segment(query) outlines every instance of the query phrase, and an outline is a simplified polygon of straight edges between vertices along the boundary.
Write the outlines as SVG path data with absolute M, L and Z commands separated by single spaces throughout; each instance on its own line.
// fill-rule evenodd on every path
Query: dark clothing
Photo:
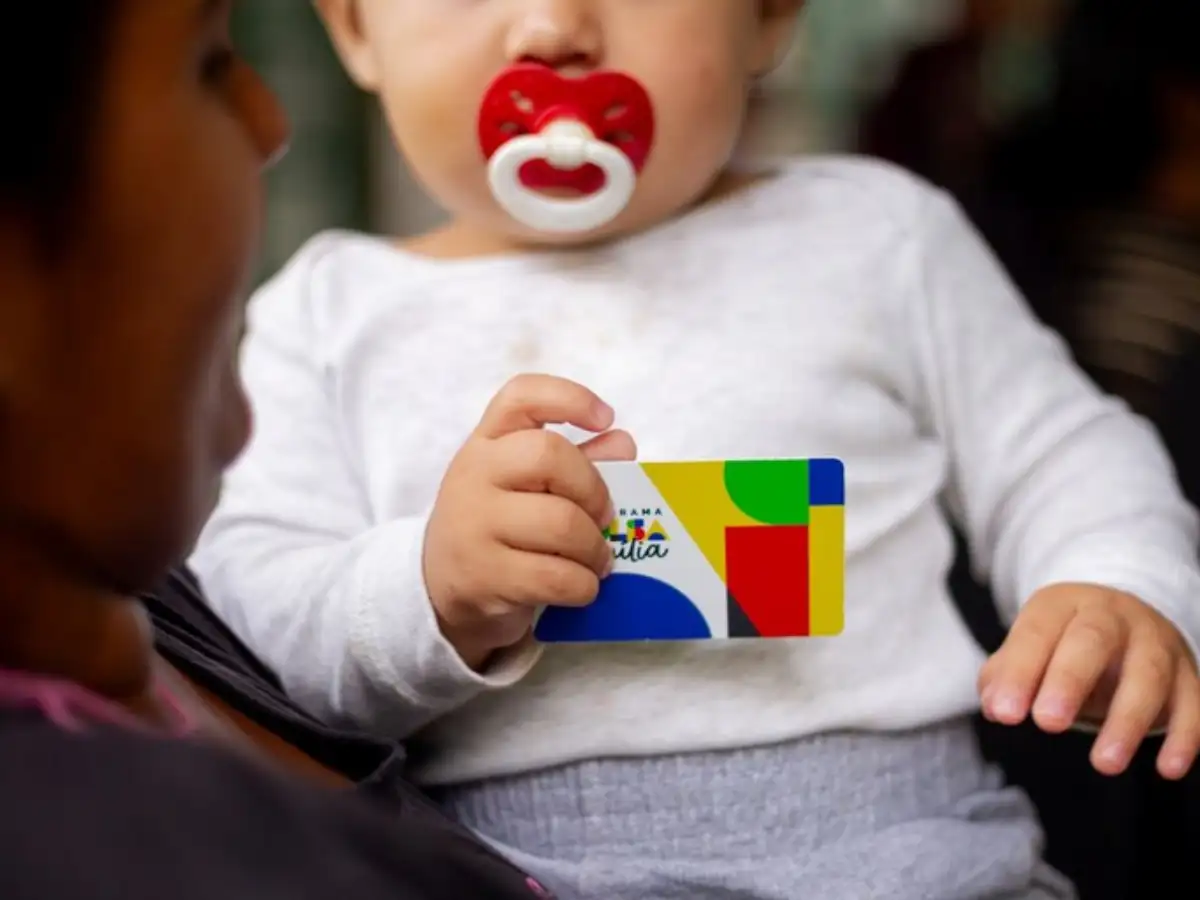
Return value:
M 157 628 L 160 653 L 187 675 L 247 716 L 359 785 L 358 791 L 322 789 L 292 780 L 221 748 L 187 740 L 164 740 L 101 727 L 80 735 L 64 732 L 33 711 L 0 711 L 0 896 L 7 900 L 306 900 L 524 900 L 548 896 L 524 875 L 448 819 L 399 775 L 404 756 L 397 745 L 321 726 L 288 700 L 275 677 L 207 610 L 190 578 L 175 575 L 163 589 L 145 601 Z
M 159 590 L 142 598 L 154 624 L 158 653 L 192 681 L 213 693 L 228 705 L 330 769 L 359 784 L 361 791 L 387 791 L 396 785 L 405 758 L 400 744 L 325 725 L 301 709 L 286 694 L 279 679 L 216 615 L 204 601 L 195 577 L 187 571 L 175 572 Z M 415 794 L 415 789 L 402 788 Z

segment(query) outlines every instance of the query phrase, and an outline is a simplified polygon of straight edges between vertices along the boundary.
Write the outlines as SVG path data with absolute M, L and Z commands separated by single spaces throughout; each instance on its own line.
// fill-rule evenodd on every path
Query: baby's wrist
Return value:
M 439 613 L 437 617 L 439 628 L 443 637 L 452 647 L 466 666 L 476 673 L 480 673 L 487 668 L 489 662 L 499 648 L 493 642 L 482 639 L 477 630 L 457 627 L 451 624 Z

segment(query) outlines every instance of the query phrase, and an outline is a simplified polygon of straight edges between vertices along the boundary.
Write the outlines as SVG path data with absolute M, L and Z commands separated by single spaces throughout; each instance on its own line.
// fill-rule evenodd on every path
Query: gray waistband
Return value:
M 912 733 L 820 735 L 787 744 L 725 752 L 709 752 L 656 758 L 589 761 L 541 772 L 448 788 L 440 797 L 459 819 L 504 844 L 520 847 L 588 848 L 589 852 L 622 853 L 633 836 L 670 833 L 674 853 L 708 853 L 717 838 L 727 853 L 740 834 L 761 854 L 775 835 L 792 849 L 815 848 L 845 832 L 882 831 L 893 823 L 914 821 L 949 812 L 959 800 L 999 786 L 999 776 L 981 761 L 969 722 L 957 720 Z

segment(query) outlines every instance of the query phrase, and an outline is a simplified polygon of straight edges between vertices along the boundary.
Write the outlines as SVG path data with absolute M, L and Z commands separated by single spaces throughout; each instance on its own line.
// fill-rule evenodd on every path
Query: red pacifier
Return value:
M 564 77 L 545 65 L 524 62 L 502 72 L 487 91 L 479 115 L 479 141 L 488 164 L 489 185 L 498 203 L 512 218 L 529 227 L 547 233 L 585 233 L 601 227 L 617 217 L 629 203 L 650 152 L 654 131 L 654 109 L 645 88 L 629 76 L 608 70 L 578 78 Z M 550 191 L 569 191 L 577 197 L 548 196 Z

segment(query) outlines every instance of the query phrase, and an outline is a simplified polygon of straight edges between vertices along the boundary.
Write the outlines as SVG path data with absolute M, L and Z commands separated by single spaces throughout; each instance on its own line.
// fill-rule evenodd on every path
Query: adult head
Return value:
M 275 100 L 230 47 L 228 0 L 59 0 L 14 4 L 5 14 L 6 30 L 23 48 L 0 58 L 0 80 L 10 86 L 6 138 L 0 149 L 0 549 L 0 664 L 71 674 L 111 693 L 137 689 L 148 655 L 134 651 L 144 639 L 124 595 L 148 585 L 185 553 L 214 501 L 220 474 L 248 439 L 249 415 L 233 366 L 243 290 L 260 225 L 261 169 L 280 150 L 287 128 Z

